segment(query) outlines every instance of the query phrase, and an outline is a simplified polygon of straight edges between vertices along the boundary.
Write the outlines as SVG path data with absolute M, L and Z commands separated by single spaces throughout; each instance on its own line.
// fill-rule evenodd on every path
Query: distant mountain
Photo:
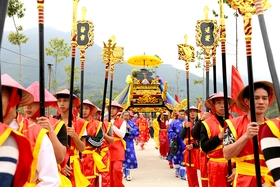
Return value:
M 87 98 L 90 94 L 94 94 L 96 98 L 101 97 L 100 93 L 104 88 L 104 82 L 105 66 L 101 58 L 102 47 L 95 44 L 86 50 L 86 55 L 84 85 L 84 98 Z M 25 88 L 34 82 L 39 80 L 39 63 L 38 59 L 39 53 L 38 48 L 39 44 L 38 37 L 38 28 L 33 28 L 24 32 L 30 39 L 27 43 L 22 45 L 22 84 Z M 177 70 L 170 64 L 163 64 L 155 69 L 155 74 L 151 77 L 158 75 L 168 82 L 169 86 L 169 92 L 173 97 L 177 92 L 177 86 L 179 87 L 178 94 L 181 100 L 186 97 L 186 84 L 185 71 Z M 1 54 L 1 63 L 2 73 L 7 73 L 17 80 L 19 80 L 19 62 L 18 47 L 10 44 L 7 39 L 8 32 L 4 32 Z M 134 67 L 128 65 L 125 61 L 123 64 L 115 64 L 114 85 L 113 89 L 120 93 L 126 86 L 125 80 L 127 75 L 129 75 Z M 63 32 L 50 27 L 45 27 L 44 33 L 45 37 L 45 46 L 48 46 L 48 41 L 52 38 L 56 38 L 63 39 L 70 44 L 70 32 Z M 71 59 L 70 57 L 59 63 L 57 67 L 58 70 L 57 77 L 60 87 L 70 87 L 66 81 L 66 74 L 63 67 L 71 63 Z M 201 78 L 191 73 L 190 74 L 190 96 L 192 101 L 197 97 L 203 96 L 203 90 L 202 85 L 194 85 L 194 79 L 199 79 Z M 49 63 L 53 65 L 54 61 L 53 57 L 45 56 L 45 78 L 47 83 L 48 70 L 46 65 Z M 79 49 L 77 49 L 76 54 L 75 65 L 80 67 L 79 56 Z M 213 83 L 210 79 L 210 95 L 212 92 Z M 218 83 L 218 88 L 222 88 L 222 84 Z M 110 81 L 108 81 L 108 91 L 109 89 Z M 76 85 L 79 86 L 80 82 Z

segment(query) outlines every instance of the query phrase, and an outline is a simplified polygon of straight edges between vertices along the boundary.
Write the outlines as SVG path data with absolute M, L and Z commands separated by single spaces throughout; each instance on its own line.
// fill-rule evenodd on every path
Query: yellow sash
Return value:
M 210 161 L 217 162 L 226 162 L 228 161 L 224 158 L 209 158 Z
M 103 157 L 97 153 L 96 154 L 95 150 L 87 150 L 83 151 L 83 154 L 92 154 L 92 157 L 94 161 L 94 163 L 98 169 L 99 170 L 101 170 L 105 168 L 106 167 L 102 161 L 102 159 Z
M 60 186 L 58 187 L 72 187 L 72 184 L 70 180 L 65 176 L 60 173 L 59 172 L 60 182 Z
M 255 169 L 255 165 L 250 163 L 244 162 L 236 161 L 236 174 L 246 175 L 251 176 L 255 176 L 256 174 Z M 268 168 L 263 166 L 260 166 L 261 174 L 262 177 L 266 176 L 268 172 Z
M 114 141 L 121 141 L 122 145 L 123 143 L 124 149 L 125 151 L 126 149 L 126 143 L 122 138 L 114 137 Z
M 75 182 L 76 186 L 82 187 L 86 187 L 91 184 L 90 183 L 84 175 L 82 174 L 79 161 L 78 160 L 79 156 L 77 155 L 73 156 L 70 156 L 70 163 L 73 163 L 73 170 Z
M 25 183 L 24 187 L 36 187 L 37 184 L 35 182 L 33 183 Z
M 110 167 L 110 158 L 108 155 L 107 166 L 104 166 L 106 167 L 98 171 L 101 172 L 108 172 Z M 109 150 L 109 149 L 110 148 L 106 147 L 102 149 L 101 148 L 100 155 L 102 158 L 103 159 L 105 155 L 106 155 Z

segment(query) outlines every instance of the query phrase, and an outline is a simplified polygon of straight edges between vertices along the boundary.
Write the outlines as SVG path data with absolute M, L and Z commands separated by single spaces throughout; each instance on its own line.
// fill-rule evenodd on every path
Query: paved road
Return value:
M 188 182 L 175 177 L 174 169 L 170 169 L 167 161 L 160 158 L 159 155 L 159 151 L 155 149 L 155 144 L 152 138 L 145 146 L 145 150 L 140 150 L 139 145 L 135 146 L 138 162 L 138 168 L 131 170 L 132 180 L 130 181 L 123 180 L 125 187 L 188 187 Z

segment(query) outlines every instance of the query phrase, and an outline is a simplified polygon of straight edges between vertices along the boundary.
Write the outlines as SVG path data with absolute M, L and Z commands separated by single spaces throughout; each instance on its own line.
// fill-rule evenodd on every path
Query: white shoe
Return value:
M 131 181 L 132 179 L 131 175 L 128 175 L 126 178 L 127 181 Z

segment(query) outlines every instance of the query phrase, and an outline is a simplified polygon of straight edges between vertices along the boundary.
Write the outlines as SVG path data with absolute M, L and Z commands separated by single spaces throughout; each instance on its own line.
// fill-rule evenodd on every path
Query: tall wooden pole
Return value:
M 1 53 L 2 39 L 4 28 L 4 26 L 6 15 L 8 4 L 8 0 L 0 0 L 0 55 Z M 3 118 L 2 103 L 2 99 L 0 99 L 0 122 L 3 122 Z M 0 86 L 0 93 L 2 96 L 2 86 Z M 1 74 L 1 62 L 0 64 L 0 76 Z M 2 85 L 1 81 L 1 77 L 0 80 L 0 85 Z
M 187 107 L 188 123 L 190 123 L 190 102 L 189 85 L 189 62 L 194 62 L 195 60 L 195 56 L 194 47 L 190 45 L 187 44 L 187 35 L 184 36 L 185 42 L 184 44 L 178 44 L 178 48 L 179 60 L 184 60 L 185 62 L 186 78 L 186 82 L 187 100 Z M 188 145 L 192 144 L 191 143 L 191 129 L 189 128 L 187 136 L 188 136 Z M 189 158 L 189 167 L 191 167 L 191 150 L 188 150 Z
M 252 14 L 257 13 L 261 14 L 262 13 L 257 11 L 261 9 L 258 9 L 258 8 L 263 5 L 257 3 L 261 3 L 260 1 L 256 1 L 256 7 L 258 7 L 256 10 L 252 5 L 252 2 L 247 0 L 243 1 L 238 4 L 235 4 L 235 1 L 230 0 L 228 1 L 232 6 L 232 8 L 238 10 L 238 12 L 243 16 L 244 28 L 246 47 L 247 64 L 248 78 L 249 90 L 250 104 L 250 108 L 251 122 L 256 122 L 256 115 L 254 91 L 253 67 L 252 64 L 252 51 L 251 47 L 252 33 Z M 256 181 L 257 187 L 262 187 L 261 175 L 260 166 L 259 150 L 258 143 L 258 138 L 259 137 L 255 136 L 253 138 L 254 158 L 256 177 Z M 273 74 L 273 70 L 271 73 L 271 77 L 275 76 L 278 82 L 277 74 Z M 277 81 L 275 86 L 279 88 L 279 84 Z
M 229 118 L 228 98 L 227 81 L 227 74 L 226 49 L 226 29 L 224 15 L 224 11 L 223 0 L 220 0 L 220 37 L 221 47 L 222 61 L 222 65 L 223 83 L 224 101 L 225 120 Z M 229 160 L 228 161 L 228 175 L 229 177 L 232 173 L 231 159 Z M 230 181 L 230 183 L 227 184 L 230 186 L 232 186 Z
M 216 70 L 216 46 L 212 48 L 212 58 L 213 62 L 212 60 L 213 64 L 212 62 L 213 68 L 213 92 L 216 93 L 217 93 L 217 78 L 216 73 L 217 75 Z
M 70 81 L 70 85 L 69 104 L 68 123 L 68 127 L 72 127 L 72 117 L 73 99 L 74 81 L 74 75 L 75 63 L 76 45 L 77 45 L 76 40 L 77 29 L 76 26 L 76 22 L 77 8 L 79 0 L 73 0 L 73 18 L 72 22 L 71 41 L 71 57 L 72 55 L 71 62 L 71 66 Z M 70 148 L 71 146 L 71 138 L 72 137 L 68 136 L 68 144 Z M 70 165 L 70 158 L 68 161 L 68 165 Z
M 45 116 L 45 74 L 44 69 L 45 65 L 44 56 L 45 51 L 44 50 L 44 0 L 37 0 L 38 7 L 38 20 L 39 26 L 38 24 L 39 30 L 39 77 L 40 87 L 39 85 L 40 91 L 40 116 Z
M 266 53 L 267 61 L 269 68 L 273 84 L 275 92 L 276 93 L 280 93 L 279 81 L 278 76 L 276 69 L 272 52 L 270 45 L 265 20 L 263 13 L 264 12 L 261 0 L 255 0 L 256 13 L 258 14 L 258 18 L 261 31 L 264 44 Z M 276 94 L 277 101 L 278 107 L 278 111 L 280 111 L 280 94 Z

